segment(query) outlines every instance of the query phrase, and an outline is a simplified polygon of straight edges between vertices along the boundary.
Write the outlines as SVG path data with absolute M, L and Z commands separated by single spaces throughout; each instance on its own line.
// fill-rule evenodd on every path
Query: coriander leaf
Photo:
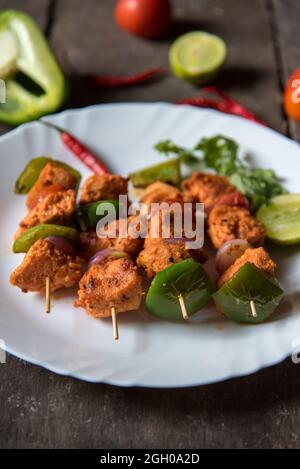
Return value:
M 228 138 L 221 135 L 216 136 L 211 138 L 204 138 L 196 145 L 195 150 L 199 150 L 203 151 L 205 164 L 210 168 L 215 169 L 216 172 L 225 175 L 229 175 L 236 170 L 238 161 L 237 162 L 237 157 L 238 145 L 232 140 Z

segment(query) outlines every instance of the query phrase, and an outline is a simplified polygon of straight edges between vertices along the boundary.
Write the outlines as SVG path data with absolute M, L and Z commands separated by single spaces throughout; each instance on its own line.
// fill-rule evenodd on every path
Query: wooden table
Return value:
M 7 364 L 0 366 L 0 447 L 69 448 L 248 448 L 252 447 L 295 448 L 300 447 L 300 369 L 289 359 L 278 365 L 250 376 L 198 388 L 170 390 L 126 389 L 100 384 L 96 385 L 57 375 L 8 355 Z M 300 0 L 174 0 L 176 22 L 174 36 L 189 30 L 202 29 L 218 34 L 224 38 L 229 48 L 229 59 L 217 85 L 242 102 L 278 131 L 300 141 L 300 127 L 286 119 L 281 108 L 282 88 L 287 77 L 300 63 Z M 124 90 L 93 90 L 86 85 L 84 75 L 91 73 L 131 73 L 149 66 L 167 65 L 167 53 L 170 40 L 148 41 L 127 35 L 116 27 L 113 20 L 113 0 L 0 0 L 0 8 L 19 8 L 31 14 L 42 27 L 71 82 L 71 95 L 65 107 L 75 107 L 98 103 L 117 101 L 173 101 L 194 95 L 197 91 L 193 86 L 175 79 L 171 74 L 151 85 Z M 1 132 L 9 130 L 2 125 Z

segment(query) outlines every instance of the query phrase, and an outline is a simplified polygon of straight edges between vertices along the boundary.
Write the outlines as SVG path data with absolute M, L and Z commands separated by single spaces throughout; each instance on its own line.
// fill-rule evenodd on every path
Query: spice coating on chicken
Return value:
M 45 192 L 49 186 L 56 186 L 60 188 L 60 190 L 66 190 L 71 189 L 75 190 L 77 183 L 76 178 L 64 168 L 58 164 L 54 163 L 47 163 L 41 171 L 38 179 L 30 190 L 27 196 L 26 205 L 29 210 L 35 206 L 39 201 L 39 196 Z
M 114 306 L 116 313 L 119 313 L 138 309 L 141 303 L 142 293 L 142 281 L 135 265 L 130 259 L 126 258 L 115 259 L 111 258 L 107 258 L 103 263 L 91 265 L 82 278 L 79 284 L 78 298 L 75 303 L 75 306 L 85 308 L 88 314 L 96 318 L 102 318 L 111 316 L 111 310 Z
M 189 252 L 186 249 L 184 240 L 176 240 L 170 242 L 160 238 L 146 238 L 144 248 L 140 253 L 137 259 L 137 265 L 145 270 L 149 279 L 153 278 L 155 274 L 175 263 L 190 258 Z
M 51 289 L 52 292 L 61 288 L 68 288 L 78 283 L 82 275 L 83 260 L 78 257 L 71 256 L 64 253 L 50 242 L 43 239 L 41 239 L 32 245 L 22 262 L 10 276 L 10 283 L 15 286 L 19 287 L 22 291 L 45 292 L 45 285 L 46 277 L 50 277 Z
M 152 203 L 169 202 L 167 203 L 174 202 L 182 202 L 183 197 L 178 189 L 173 186 L 163 182 L 158 181 L 149 185 L 145 190 L 140 198 L 140 202 L 145 204 L 149 207 Z
M 143 246 L 143 239 L 134 237 L 132 233 L 131 235 L 130 223 L 135 217 L 130 217 L 127 219 L 119 219 L 108 224 L 106 231 L 102 233 L 102 236 L 98 236 L 95 230 L 87 231 L 80 234 L 80 255 L 84 258 L 88 260 L 98 251 L 111 247 L 128 254 L 132 257 L 137 257 Z M 124 222 L 124 228 L 119 226 Z
M 266 273 L 270 275 L 275 275 L 276 265 L 267 252 L 261 247 L 254 249 L 249 248 L 245 251 L 242 256 L 237 259 L 221 276 L 218 281 L 219 288 L 229 281 L 232 277 L 242 266 L 248 262 L 254 264 L 257 268 Z
M 91 176 L 86 180 L 82 187 L 80 197 L 80 204 L 85 204 L 107 199 L 118 199 L 120 195 L 127 195 L 128 189 L 128 179 L 122 177 L 118 175 L 104 175 L 100 174 Z
M 207 173 L 194 172 L 192 176 L 184 181 L 182 185 L 185 200 L 195 200 L 200 203 L 204 203 L 204 208 L 206 213 L 209 213 L 216 203 L 217 203 L 219 198 L 230 193 L 237 192 L 236 187 L 229 183 L 228 179 L 226 177 Z
M 76 199 L 75 198 L 75 191 L 70 189 L 70 190 L 49 194 L 31 210 L 25 218 L 19 224 L 20 227 L 15 235 L 15 240 L 23 232 L 32 227 L 42 224 L 49 224 L 68 225 L 75 210 Z
M 252 215 L 248 209 L 234 206 L 221 205 L 213 208 L 209 215 L 208 222 L 209 228 L 208 232 L 214 246 L 217 248 L 221 247 L 227 241 L 235 239 L 242 239 L 247 241 L 254 246 L 258 246 L 263 245 L 266 233 L 263 225 Z

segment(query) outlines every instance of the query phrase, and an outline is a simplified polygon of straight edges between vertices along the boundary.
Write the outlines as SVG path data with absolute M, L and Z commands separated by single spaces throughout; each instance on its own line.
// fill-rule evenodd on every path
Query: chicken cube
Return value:
M 61 190 L 66 190 L 71 189 L 75 190 L 77 183 L 75 176 L 74 176 L 59 164 L 50 162 L 45 165 L 40 174 L 38 179 L 30 190 L 27 196 L 26 205 L 30 211 L 40 200 L 40 195 L 45 193 L 49 189 L 51 189 L 51 187 L 56 188 L 56 191 Z
M 107 225 L 107 235 L 103 233 L 103 236 L 100 236 L 93 230 L 86 232 L 80 233 L 80 243 L 81 247 L 80 251 L 80 255 L 84 258 L 88 260 L 98 251 L 111 247 L 119 251 L 123 251 L 133 257 L 137 257 L 143 246 L 143 241 L 141 238 L 137 238 L 130 234 L 130 227 L 129 222 L 135 217 L 129 217 L 128 219 L 124 219 L 113 221 Z M 127 231 L 127 236 L 121 237 L 120 234 L 120 223 L 127 223 L 128 233 Z M 126 229 L 126 224 L 124 228 Z
M 112 307 L 115 308 L 116 313 L 119 313 L 138 309 L 141 303 L 142 293 L 142 281 L 135 265 L 130 259 L 126 258 L 113 259 L 108 257 L 103 263 L 92 265 L 82 278 L 79 284 L 78 298 L 75 303 L 75 306 L 85 308 L 87 313 L 91 316 L 97 318 L 102 318 L 111 316 Z
M 83 260 L 77 257 L 66 254 L 55 246 L 50 242 L 44 239 L 40 239 L 30 247 L 22 262 L 10 276 L 10 283 L 20 288 L 24 292 L 30 291 L 35 292 L 45 292 L 45 285 L 46 277 L 50 277 L 51 289 L 52 292 L 61 288 L 68 288 L 78 283 L 82 275 L 83 264 Z
M 237 191 L 236 187 L 229 183 L 228 179 L 226 177 L 207 173 L 194 172 L 192 176 L 183 182 L 183 191 L 185 200 L 193 200 L 204 204 L 205 212 L 208 214 L 217 202 L 220 197 Z
M 143 203 L 149 207 L 152 203 L 169 202 L 173 201 L 174 202 L 182 202 L 182 196 L 179 190 L 173 186 L 163 182 L 157 181 L 148 186 L 143 193 L 139 201 Z
M 128 189 L 128 180 L 118 175 L 108 175 L 100 174 L 98 175 L 94 175 L 89 177 L 82 186 L 80 198 L 80 204 L 86 204 L 94 202 L 101 200 L 110 199 L 118 199 L 120 195 L 127 195 Z
M 188 251 L 185 247 L 185 242 L 182 240 L 177 240 L 171 241 L 160 238 L 146 238 L 144 248 L 140 253 L 137 259 L 137 265 L 145 270 L 148 278 L 152 279 L 155 275 L 157 273 L 173 264 L 189 258 L 191 257 Z
M 75 198 L 75 191 L 70 189 L 70 190 L 52 193 L 43 198 L 28 214 L 19 224 L 19 228 L 15 235 L 16 240 L 23 232 L 32 227 L 42 224 L 51 224 L 68 225 L 75 210 L 76 199 Z
M 213 208 L 209 215 L 208 222 L 209 228 L 208 232 L 213 244 L 217 249 L 222 246 L 226 242 L 235 239 L 242 239 L 247 241 L 254 246 L 258 246 L 263 245 L 266 233 L 262 224 L 252 215 L 248 209 L 235 206 L 220 205 Z
M 254 249 L 249 248 L 245 251 L 242 256 L 237 259 L 221 276 L 218 281 L 218 286 L 221 287 L 230 280 L 235 273 L 245 264 L 249 262 L 255 265 L 257 268 L 266 273 L 273 276 L 275 274 L 276 266 L 275 262 L 271 258 L 267 252 L 261 247 Z

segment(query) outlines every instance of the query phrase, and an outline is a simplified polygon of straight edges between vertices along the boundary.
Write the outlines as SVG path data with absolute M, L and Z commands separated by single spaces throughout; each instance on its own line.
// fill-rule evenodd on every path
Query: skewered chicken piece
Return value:
M 75 190 L 77 183 L 75 176 L 73 175 L 66 169 L 59 164 L 50 162 L 45 165 L 45 166 L 41 171 L 38 179 L 32 187 L 28 193 L 26 203 L 27 208 L 30 210 L 46 196 L 52 193 L 66 190 L 71 189 Z
M 88 314 L 96 318 L 110 317 L 113 311 L 119 313 L 138 309 L 140 305 L 142 297 L 142 280 L 133 261 L 129 257 L 116 258 L 109 256 L 101 262 L 96 264 L 92 264 L 81 280 L 79 284 L 78 298 L 75 303 L 75 306 L 84 308 Z
M 169 202 L 177 202 L 182 203 L 183 199 L 182 195 L 178 189 L 173 186 L 163 182 L 159 181 L 153 183 L 146 188 L 143 193 L 140 199 L 140 202 L 145 203 L 149 207 L 152 203 Z
M 89 203 L 107 199 L 118 199 L 120 195 L 127 195 L 128 189 L 128 179 L 118 175 L 100 174 L 91 176 L 85 181 L 81 189 L 80 200 L 80 204 L 87 204 Z
M 184 197 L 185 200 L 193 200 L 205 204 L 205 212 L 208 214 L 220 199 L 229 194 L 238 193 L 237 188 L 230 183 L 226 177 L 207 173 L 194 172 L 192 176 L 184 181 L 182 185 Z
M 205 263 L 207 260 L 207 256 L 204 249 L 198 249 L 186 250 L 186 243 L 184 239 L 177 239 L 147 238 L 145 241 L 144 248 L 140 253 L 137 259 L 137 265 L 146 271 L 148 278 L 152 279 L 155 275 L 157 273 L 173 264 L 180 262 L 186 259 L 193 259 L 200 263 Z
M 120 237 L 120 223 L 126 223 L 128 228 L 130 223 L 135 217 L 128 217 L 128 219 L 122 219 L 110 222 L 107 227 L 107 235 L 103 234 L 100 238 L 97 234 L 96 231 L 92 230 L 80 233 L 80 255 L 85 259 L 89 260 L 95 253 L 108 247 L 112 247 L 119 251 L 125 252 L 132 257 L 137 257 L 143 246 L 143 240 L 130 235 L 130 229 L 127 237 Z M 109 233 L 115 233 L 115 236 L 108 236 Z
M 274 275 L 277 266 L 263 247 L 253 249 L 249 248 L 221 275 L 218 281 L 218 287 L 222 286 L 230 280 L 233 276 L 242 266 L 248 262 L 255 265 L 259 269 L 267 274 Z
M 25 256 L 22 262 L 10 276 L 10 283 L 15 286 L 19 287 L 24 292 L 30 291 L 35 292 L 45 292 L 45 278 L 50 277 L 51 290 L 52 292 L 61 288 L 68 288 L 78 283 L 82 275 L 83 264 L 83 260 L 76 256 L 64 253 L 61 249 L 57 248 L 53 243 L 45 239 L 40 239 L 33 244 Z
M 75 197 L 75 191 L 71 189 L 63 191 L 50 193 L 34 206 L 22 221 L 20 222 L 19 227 L 15 235 L 15 240 L 27 229 L 40 224 L 58 224 L 67 225 L 71 222 L 71 218 L 75 210 L 75 206 L 76 202 Z
M 209 215 L 208 222 L 209 229 L 208 233 L 214 246 L 217 248 L 221 247 L 227 241 L 235 239 L 242 239 L 247 241 L 254 246 L 258 246 L 263 245 L 266 233 L 263 225 L 252 215 L 248 209 L 240 207 L 224 205 L 214 206 Z

